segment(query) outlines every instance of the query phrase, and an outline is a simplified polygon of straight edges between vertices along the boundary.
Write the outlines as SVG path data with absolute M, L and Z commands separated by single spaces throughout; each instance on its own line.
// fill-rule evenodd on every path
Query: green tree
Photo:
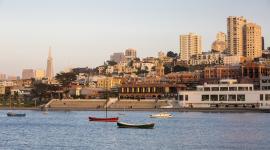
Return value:
M 61 86 L 65 87 L 69 87 L 72 82 L 76 80 L 76 78 L 77 78 L 75 73 L 74 72 L 70 72 L 64 73 L 66 72 L 60 72 L 62 73 L 58 73 L 55 78 L 56 78 L 56 79 L 60 84 Z
M 175 58 L 179 55 L 178 54 L 171 51 L 170 51 L 168 52 L 167 53 L 167 57 Z
M 172 67 L 169 65 L 164 65 L 164 74 L 167 74 L 172 72 L 172 68 L 171 70 Z
M 113 66 L 117 64 L 117 62 L 108 60 L 107 63 L 109 66 Z
M 33 88 L 31 91 L 31 97 L 34 98 L 38 98 L 39 102 L 40 103 L 41 103 L 43 99 L 47 98 L 48 96 L 49 85 L 44 83 L 38 82 L 39 83 L 34 83 Z
M 6 88 L 5 90 L 4 99 L 5 103 L 4 101 L 5 104 L 8 100 L 9 102 L 10 107 L 11 105 L 11 92 L 10 88 Z
M 188 71 L 188 68 L 184 66 L 177 65 L 173 67 L 173 72 L 177 72 Z
M 55 78 L 56 78 L 56 79 L 60 84 L 63 89 L 63 91 L 65 95 L 66 98 L 67 96 L 67 95 L 69 91 L 69 87 L 70 87 L 72 82 L 74 82 L 77 78 L 75 73 L 74 72 L 70 72 L 64 73 L 66 72 L 62 72 L 58 74 L 57 74 Z

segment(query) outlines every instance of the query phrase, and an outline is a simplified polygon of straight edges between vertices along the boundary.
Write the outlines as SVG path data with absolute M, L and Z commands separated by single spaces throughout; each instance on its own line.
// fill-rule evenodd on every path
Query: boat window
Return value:
M 238 87 L 238 91 L 248 91 L 248 87 Z
M 227 95 L 219 95 L 219 101 L 227 101 Z
M 260 100 L 263 101 L 263 94 L 260 94 Z
M 252 91 L 253 90 L 252 87 L 249 87 L 249 90 Z
M 185 95 L 185 101 L 188 101 L 188 95 Z
M 179 95 L 179 101 L 183 101 L 183 95 Z
M 210 91 L 210 87 L 204 87 L 204 91 Z
M 219 87 L 212 87 L 211 90 L 214 91 L 219 91 Z
M 228 91 L 228 87 L 220 87 L 220 91 Z
M 218 101 L 218 95 L 211 95 L 210 97 L 211 101 Z
M 237 91 L 237 87 L 229 87 L 229 91 Z
M 268 101 L 270 100 L 270 94 L 265 94 L 265 100 Z
M 228 101 L 236 101 L 236 95 L 228 95 Z
M 209 95 L 202 95 L 202 101 L 209 101 Z
M 237 101 L 245 101 L 245 95 L 244 94 L 241 94 L 237 95 Z

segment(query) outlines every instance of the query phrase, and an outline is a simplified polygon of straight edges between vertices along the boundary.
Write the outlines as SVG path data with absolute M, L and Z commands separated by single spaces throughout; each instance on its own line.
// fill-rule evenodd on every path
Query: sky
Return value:
M 159 51 L 173 51 L 179 53 L 179 35 L 191 32 L 196 33 L 202 36 L 202 41 L 203 51 L 209 51 L 214 40 L 217 32 L 227 32 L 226 19 L 229 16 L 244 16 L 248 21 L 258 23 L 262 28 L 262 33 L 265 38 L 265 46 L 270 46 L 270 0 L 0 0 L 0 73 L 4 73 L 10 75 L 21 75 L 22 69 L 26 68 L 39 69 L 45 70 L 49 47 L 52 46 L 52 53 L 54 60 L 54 67 L 56 73 L 70 67 L 94 67 L 103 64 L 104 60 L 108 60 L 110 56 L 113 52 L 123 52 L 128 48 L 136 48 L 139 57 L 156 56 Z

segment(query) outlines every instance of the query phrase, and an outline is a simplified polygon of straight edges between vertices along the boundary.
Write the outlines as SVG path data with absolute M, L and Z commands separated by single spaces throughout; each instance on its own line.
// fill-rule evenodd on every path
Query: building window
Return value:
M 211 101 L 218 101 L 218 95 L 211 95 Z
M 212 87 L 211 90 L 214 91 L 219 91 L 219 87 Z
M 229 91 L 237 91 L 237 87 L 229 87 Z
M 238 91 L 248 91 L 248 87 L 238 87 Z
M 220 91 L 228 91 L 228 87 L 220 87 Z
M 188 101 L 188 95 L 185 95 L 185 101 Z
M 263 101 L 263 94 L 260 94 L 260 100 Z
M 202 101 L 209 101 L 209 95 L 202 95 Z
M 228 101 L 236 101 L 236 95 L 229 95 L 228 97 Z
M 205 86 L 204 91 L 210 91 L 210 87 L 206 87 Z
M 244 94 L 241 94 L 237 95 L 237 101 L 245 101 L 245 95 Z
M 270 94 L 265 94 L 265 100 L 268 101 L 270 100 Z
M 227 101 L 227 95 L 219 95 L 219 101 Z
M 179 95 L 179 101 L 183 101 L 183 95 Z

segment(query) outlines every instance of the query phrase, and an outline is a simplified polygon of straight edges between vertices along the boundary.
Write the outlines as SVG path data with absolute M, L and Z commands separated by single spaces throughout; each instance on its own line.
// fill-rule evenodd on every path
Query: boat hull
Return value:
M 172 116 L 160 116 L 150 115 L 150 118 L 164 118 L 164 119 L 168 118 L 172 118 Z
M 147 129 L 153 129 L 155 124 L 154 123 L 144 124 L 130 124 L 121 122 L 117 122 L 117 126 L 120 128 L 132 128 Z
M 89 117 L 89 121 L 103 122 L 117 122 L 119 118 L 118 117 L 108 118 L 99 118 L 93 117 Z
M 24 113 L 7 113 L 7 116 L 10 117 L 25 117 L 27 115 Z
M 171 114 L 167 113 L 158 113 L 160 114 L 156 114 L 150 115 L 150 118 L 169 118 L 173 117 Z

